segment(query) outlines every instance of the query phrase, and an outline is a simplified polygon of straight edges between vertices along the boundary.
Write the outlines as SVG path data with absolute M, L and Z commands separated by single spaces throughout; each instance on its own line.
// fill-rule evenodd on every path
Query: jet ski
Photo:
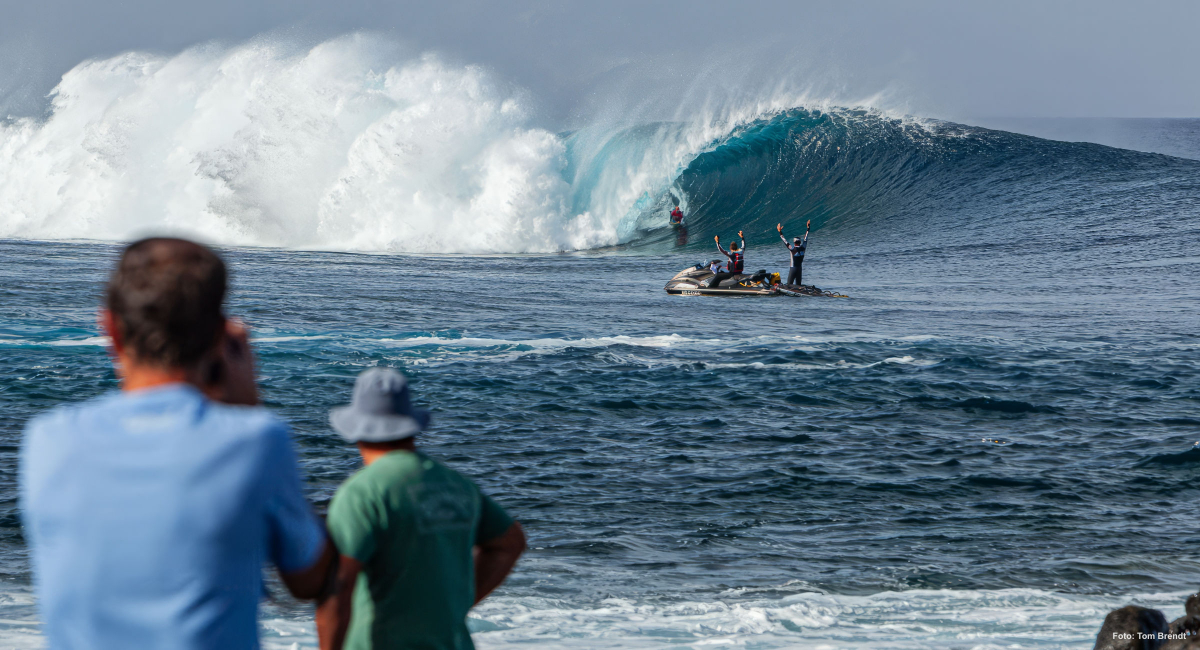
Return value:
M 761 270 L 753 274 L 739 274 L 728 277 L 719 281 L 718 286 L 711 286 L 716 275 L 709 270 L 709 264 L 699 263 L 676 274 L 665 286 L 666 293 L 673 295 L 732 295 L 755 296 L 782 295 L 820 297 L 848 297 L 845 295 L 823 290 L 811 285 L 788 285 L 780 283 L 780 275 Z
M 777 294 L 778 274 L 768 274 L 764 269 L 754 274 L 737 274 L 721 280 L 716 287 L 711 285 L 716 276 L 705 263 L 701 263 L 678 272 L 666 285 L 665 290 L 672 295 L 735 295 L 764 296 Z

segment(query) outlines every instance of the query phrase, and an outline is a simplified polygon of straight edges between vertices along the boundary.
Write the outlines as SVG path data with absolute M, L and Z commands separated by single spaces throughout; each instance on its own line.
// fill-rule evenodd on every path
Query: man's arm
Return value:
M 280 576 L 283 582 L 293 596 L 299 599 L 316 599 L 325 595 L 326 591 L 332 586 L 332 579 L 337 566 L 337 549 L 327 536 L 320 554 L 314 564 L 306 569 L 289 572 L 280 571 Z
M 267 435 L 262 478 L 267 483 L 268 496 L 265 506 L 265 516 L 268 535 L 267 549 L 270 560 L 275 565 L 284 584 L 295 597 L 303 599 L 316 599 L 330 581 L 332 569 L 336 564 L 337 550 L 325 527 L 304 495 L 297 458 L 288 430 L 282 423 L 276 422 Z
M 224 334 L 215 354 L 204 362 L 199 370 L 201 376 L 196 378 L 196 382 L 210 399 L 228 404 L 253 406 L 258 404 L 259 400 L 255 378 L 255 359 L 249 343 L 249 330 L 244 323 L 234 320 L 226 320 Z
M 480 602 L 502 583 L 512 570 L 526 546 L 526 539 L 519 522 L 513 522 L 511 526 L 500 536 L 476 546 L 475 571 L 475 605 Z
M 217 361 L 221 369 L 218 375 L 218 383 L 209 386 L 207 392 L 212 399 L 231 404 L 255 405 L 259 402 L 254 375 L 254 357 L 250 349 L 248 328 L 239 321 L 226 321 L 224 335 Z M 306 569 L 280 572 L 280 577 L 293 596 L 300 599 L 314 599 L 319 597 L 330 581 L 337 556 L 336 548 L 326 534 L 318 558 Z M 290 509 L 285 507 L 274 513 L 279 519 L 279 534 L 303 537 L 304 518 L 311 517 L 311 510 L 299 491 L 299 483 L 295 465 L 296 461 L 288 439 L 280 439 L 284 447 L 283 453 L 285 496 L 280 502 L 295 507 Z M 287 514 L 289 510 L 301 521 L 297 523 Z
M 715 236 L 714 239 L 719 250 L 726 258 L 731 259 L 731 257 L 727 251 L 723 248 L 719 241 L 719 236 Z
M 357 579 L 363 568 L 362 563 L 351 557 L 343 555 L 339 559 L 334 579 L 329 590 L 318 603 L 315 619 L 317 628 L 320 650 L 342 650 L 351 619 L 353 594 Z

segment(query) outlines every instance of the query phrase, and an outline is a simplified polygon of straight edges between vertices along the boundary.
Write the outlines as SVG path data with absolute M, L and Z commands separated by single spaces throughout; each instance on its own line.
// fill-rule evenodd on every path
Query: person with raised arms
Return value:
M 728 259 L 727 268 L 727 272 L 715 274 L 709 282 L 709 288 L 718 288 L 719 283 L 735 275 L 743 273 L 744 265 L 744 259 L 745 243 L 742 231 L 738 231 L 738 237 L 741 242 L 731 242 L 727 252 L 720 243 L 719 236 L 714 236 L 714 240 L 720 252 Z
M 811 219 L 806 223 L 806 231 L 803 238 L 795 237 L 789 245 L 787 238 L 782 234 L 782 224 L 777 224 L 777 229 L 783 242 L 790 253 L 790 267 L 788 276 L 785 284 L 798 286 L 802 284 L 802 266 L 806 250 L 808 237 L 811 226 Z

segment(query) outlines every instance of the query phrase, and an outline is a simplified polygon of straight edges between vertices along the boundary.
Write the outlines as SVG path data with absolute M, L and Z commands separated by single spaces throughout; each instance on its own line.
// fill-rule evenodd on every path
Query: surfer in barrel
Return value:
M 802 284 L 802 265 L 806 250 L 808 237 L 811 226 L 811 219 L 806 223 L 806 231 L 803 238 L 797 237 L 793 238 L 793 242 L 789 244 L 787 239 L 782 232 L 782 224 L 777 224 L 777 230 L 781 238 L 791 254 L 790 263 L 790 270 L 785 284 L 798 286 Z
M 684 215 L 679 206 L 675 206 L 670 213 L 670 224 L 674 226 L 683 226 L 683 221 Z

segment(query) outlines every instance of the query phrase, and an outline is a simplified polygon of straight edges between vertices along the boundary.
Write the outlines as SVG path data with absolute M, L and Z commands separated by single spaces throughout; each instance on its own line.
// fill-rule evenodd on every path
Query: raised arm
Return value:
M 785 245 L 786 248 L 790 251 L 794 247 L 788 241 L 786 237 L 782 233 L 782 225 L 777 223 L 777 230 L 781 239 Z
M 719 251 L 727 258 L 731 260 L 732 259 L 730 255 L 721 245 L 719 241 L 719 236 L 714 236 L 714 241 L 715 241 Z
M 746 245 L 742 231 L 739 231 L 738 234 L 740 242 L 740 249 L 745 255 Z

